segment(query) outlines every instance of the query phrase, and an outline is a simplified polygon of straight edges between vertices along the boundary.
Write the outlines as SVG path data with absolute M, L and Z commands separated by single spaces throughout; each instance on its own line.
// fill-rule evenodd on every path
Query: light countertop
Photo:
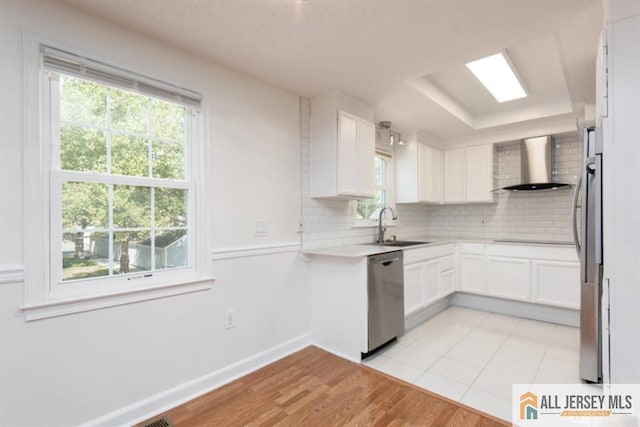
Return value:
M 439 241 L 421 238 L 419 239 L 407 239 L 405 240 L 418 241 L 425 241 L 424 244 L 401 247 L 387 246 L 375 244 L 361 244 L 327 248 L 311 249 L 302 251 L 303 255 L 341 257 L 354 258 L 366 257 L 366 256 L 402 250 L 412 249 L 438 245 L 448 243 L 455 243 L 455 240 L 444 240 L 440 239 Z
M 302 251 L 302 255 L 348 258 L 360 258 L 372 255 L 402 250 L 408 250 L 451 243 L 479 243 L 484 244 L 488 243 L 514 245 L 542 245 L 565 246 L 573 246 L 573 242 L 546 241 L 505 239 L 503 240 L 491 240 L 442 238 L 418 237 L 416 238 L 406 238 L 401 240 L 420 241 L 424 241 L 424 244 L 401 247 L 388 246 L 375 244 L 360 244 L 326 248 L 311 249 Z

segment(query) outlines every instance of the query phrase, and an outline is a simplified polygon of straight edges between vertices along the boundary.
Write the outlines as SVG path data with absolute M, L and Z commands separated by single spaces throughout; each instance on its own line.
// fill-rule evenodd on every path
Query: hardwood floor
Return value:
M 347 361 L 315 347 L 308 347 L 302 350 L 213 391 L 140 424 L 141 427 L 165 415 L 175 426 L 423 426 L 504 426 L 508 423 L 391 377 L 369 368 Z

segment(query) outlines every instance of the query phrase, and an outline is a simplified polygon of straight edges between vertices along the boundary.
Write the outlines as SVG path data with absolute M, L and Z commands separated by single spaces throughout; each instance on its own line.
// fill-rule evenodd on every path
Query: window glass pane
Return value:
M 187 223 L 187 190 L 181 189 L 157 188 L 154 190 L 155 198 L 155 221 L 156 227 L 184 227 Z
M 112 137 L 111 147 L 112 169 L 112 173 L 116 174 L 134 176 L 148 176 L 149 172 L 148 163 L 148 140 L 143 138 L 114 134 Z
M 110 105 L 111 121 L 111 127 L 117 130 L 131 133 L 148 135 L 149 131 L 149 98 L 131 92 L 127 92 L 122 90 L 111 88 L 110 91 L 111 101 Z
M 152 100 L 151 107 L 151 132 L 154 137 L 164 139 L 169 139 L 181 143 L 185 141 L 185 107 L 179 105 L 157 100 Z
M 64 229 L 82 229 L 108 227 L 108 186 L 103 184 L 94 183 L 64 182 L 62 188 L 62 225 Z
M 155 238 L 156 269 L 162 269 L 184 267 L 188 265 L 188 237 L 186 229 L 158 231 Z
M 65 170 L 82 171 L 91 171 L 103 173 L 107 172 L 107 145 L 105 133 L 99 130 L 68 125 L 63 124 L 61 127 L 60 140 L 61 145 L 60 150 L 61 169 Z
M 157 184 L 141 182 L 147 185 L 106 184 L 112 180 L 107 174 L 166 179 L 183 180 L 188 176 L 186 160 L 186 107 L 80 79 L 61 75 L 60 80 L 60 170 L 97 172 L 91 175 L 81 175 L 75 180 L 102 180 L 106 183 L 78 182 L 66 182 L 62 184 L 61 205 L 63 210 L 54 215 L 62 221 L 61 257 L 63 282 L 67 281 L 122 274 L 189 266 L 188 190 L 181 189 L 150 187 Z
M 153 254 L 149 230 L 135 230 L 137 231 L 119 232 L 113 232 L 113 259 L 114 265 L 113 274 L 119 274 L 132 273 L 142 271 L 147 271 L 152 269 L 152 260 Z
M 180 179 L 184 179 L 185 175 L 185 160 L 184 145 L 176 143 L 166 142 L 155 140 L 153 143 L 153 177 L 161 178 Z
M 380 157 L 376 156 L 375 159 L 375 186 L 381 186 L 385 185 L 386 165 L 386 161 Z
M 117 228 L 147 228 L 151 226 L 151 189 L 147 187 L 123 185 L 113 185 L 113 225 Z
M 376 213 L 378 210 L 378 206 L 374 198 L 370 200 L 357 200 L 357 209 L 356 217 L 359 219 L 373 219 L 377 218 Z
M 96 83 L 62 75 L 60 77 L 60 119 L 63 121 L 104 128 L 106 127 L 107 107 L 106 95 L 107 91 L 106 87 Z
M 62 244 L 62 281 L 82 279 L 105 276 L 109 275 L 108 245 L 108 241 L 105 237 L 105 233 L 78 232 L 76 233 L 63 233 Z
M 356 211 L 356 219 L 368 219 L 377 220 L 381 209 L 389 204 L 387 194 L 388 178 L 390 162 L 388 158 L 381 155 L 375 155 L 375 193 L 373 199 L 361 200 L 357 200 Z M 385 211 L 385 218 L 392 218 L 386 213 Z
M 378 208 L 378 209 L 382 209 L 383 207 L 387 206 L 387 193 L 386 189 L 378 188 L 376 191 L 375 195 L 374 200 Z M 386 210 L 385 212 L 385 216 L 387 214 Z

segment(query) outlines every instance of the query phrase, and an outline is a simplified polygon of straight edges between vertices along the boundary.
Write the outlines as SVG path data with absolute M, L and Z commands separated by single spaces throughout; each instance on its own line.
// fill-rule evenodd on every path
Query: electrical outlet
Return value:
M 225 324 L 225 329 L 230 329 L 235 327 L 236 322 L 235 313 L 235 309 L 230 309 L 225 312 L 224 322 Z

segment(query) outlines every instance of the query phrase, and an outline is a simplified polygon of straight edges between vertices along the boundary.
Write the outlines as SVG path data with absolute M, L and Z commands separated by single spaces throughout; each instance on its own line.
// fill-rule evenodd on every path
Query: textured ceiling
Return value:
M 602 0 L 258 0 L 63 0 L 68 3 L 105 19 L 254 76 L 262 80 L 300 95 L 311 96 L 334 90 L 342 91 L 374 107 L 377 120 L 390 120 L 403 131 L 422 129 L 441 139 L 463 138 L 476 132 L 407 83 L 408 79 L 436 72 L 453 63 L 463 63 L 548 34 L 555 38 L 571 102 L 577 110 L 584 103 L 594 103 L 595 71 L 594 67 L 599 30 L 602 20 Z

